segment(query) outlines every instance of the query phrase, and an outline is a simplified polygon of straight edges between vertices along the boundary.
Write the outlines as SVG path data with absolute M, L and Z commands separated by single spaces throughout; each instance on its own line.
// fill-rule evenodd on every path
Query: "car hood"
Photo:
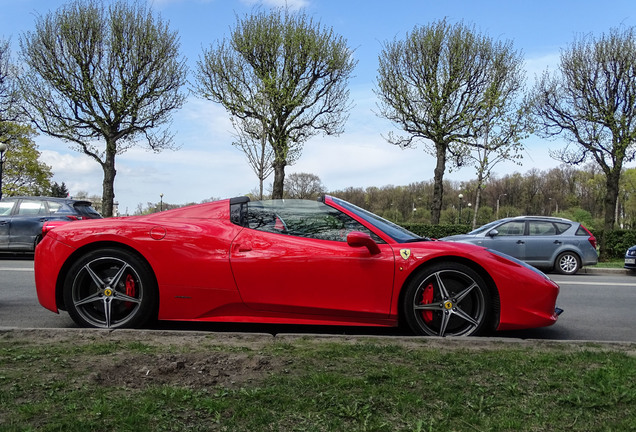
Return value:
M 438 240 L 443 241 L 458 242 L 472 240 L 476 238 L 476 236 L 474 235 L 465 234 L 461 234 L 459 235 L 454 235 L 441 238 Z

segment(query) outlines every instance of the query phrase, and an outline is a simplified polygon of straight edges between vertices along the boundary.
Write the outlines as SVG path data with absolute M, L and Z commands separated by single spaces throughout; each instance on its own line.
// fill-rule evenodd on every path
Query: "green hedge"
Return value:
M 464 234 L 472 230 L 469 225 L 458 224 L 452 225 L 436 225 L 417 223 L 401 223 L 400 225 L 417 235 L 424 237 L 429 237 L 435 239 L 437 239 L 452 235 L 460 234 Z
M 472 230 L 469 225 L 434 225 L 418 223 L 401 223 L 400 225 L 419 236 L 437 239 L 452 235 L 460 234 L 464 234 Z M 619 259 L 623 258 L 627 249 L 632 246 L 636 245 L 636 230 L 614 230 L 609 232 L 607 239 L 607 259 Z M 591 230 L 592 234 L 597 238 L 597 245 L 603 234 L 603 230 Z
M 636 245 L 636 230 L 614 230 L 609 232 L 606 239 L 607 259 L 617 259 L 624 258 L 626 250 L 630 247 Z M 596 238 L 598 243 L 604 232 L 603 230 L 590 230 Z

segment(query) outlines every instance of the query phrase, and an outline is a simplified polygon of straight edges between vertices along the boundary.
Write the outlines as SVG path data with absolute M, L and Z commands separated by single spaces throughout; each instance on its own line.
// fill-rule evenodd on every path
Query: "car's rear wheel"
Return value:
M 147 263 L 136 255 L 117 249 L 102 249 L 88 253 L 73 264 L 66 277 L 64 287 L 64 299 L 67 310 L 72 319 L 81 327 L 108 328 L 138 328 L 147 323 L 153 316 L 156 309 L 157 295 L 156 284 L 151 269 Z
M 492 304 L 490 290 L 480 275 L 469 267 L 459 263 L 440 263 L 427 268 L 408 284 L 403 299 L 403 315 L 412 331 L 417 334 L 436 336 L 468 336 L 477 334 L 485 328 L 489 318 Z
M 557 258 L 555 263 L 555 267 L 556 271 L 562 274 L 568 275 L 572 275 L 578 272 L 581 266 L 580 260 L 577 254 L 570 252 L 562 252 Z

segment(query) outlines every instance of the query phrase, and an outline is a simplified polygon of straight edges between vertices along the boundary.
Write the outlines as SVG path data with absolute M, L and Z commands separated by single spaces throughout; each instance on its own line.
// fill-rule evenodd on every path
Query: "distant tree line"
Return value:
M 580 170 L 566 165 L 547 170 L 532 169 L 524 173 L 514 173 L 499 177 L 492 177 L 483 185 L 482 202 L 473 227 L 474 203 L 476 198 L 477 180 L 463 182 L 445 180 L 445 191 L 440 224 L 460 224 L 474 228 L 499 218 L 523 215 L 546 215 L 564 217 L 581 222 L 590 228 L 600 230 L 604 227 L 604 198 L 606 194 L 605 176 L 596 166 L 590 164 Z M 352 187 L 328 192 L 398 223 L 406 222 L 431 223 L 429 208 L 433 194 L 433 180 L 398 186 L 392 185 L 366 188 Z M 636 169 L 626 169 L 622 176 L 621 193 L 615 211 L 618 224 L 617 228 L 636 229 Z

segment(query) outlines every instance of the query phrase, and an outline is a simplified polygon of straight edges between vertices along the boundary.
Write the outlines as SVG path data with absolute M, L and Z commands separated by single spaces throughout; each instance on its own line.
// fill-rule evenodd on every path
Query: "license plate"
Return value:
M 630 258 L 626 258 L 625 260 L 625 264 L 636 264 L 636 259 Z

